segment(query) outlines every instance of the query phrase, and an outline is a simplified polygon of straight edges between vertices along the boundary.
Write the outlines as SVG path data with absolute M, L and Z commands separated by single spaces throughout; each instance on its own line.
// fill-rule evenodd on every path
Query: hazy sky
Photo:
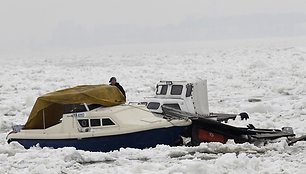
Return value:
M 35 49 L 64 47 L 73 48 L 96 46 L 106 44 L 126 43 L 159 42 L 187 41 L 194 40 L 239 39 L 277 37 L 306 36 L 306 0 L 149 0 L 48 0 L 0 0 L 0 46 L 1 50 L 14 48 L 19 49 Z

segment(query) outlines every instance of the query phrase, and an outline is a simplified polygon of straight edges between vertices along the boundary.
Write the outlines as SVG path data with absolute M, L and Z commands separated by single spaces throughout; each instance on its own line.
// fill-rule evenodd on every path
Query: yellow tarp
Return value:
M 60 121 L 64 112 L 64 105 L 71 104 L 81 104 L 85 103 L 88 104 L 99 104 L 105 106 L 112 106 L 121 104 L 125 103 L 125 98 L 118 88 L 114 86 L 108 85 L 82 85 L 53 92 L 49 93 L 37 98 L 36 102 L 24 127 L 24 129 L 38 129 L 47 128 L 56 124 Z

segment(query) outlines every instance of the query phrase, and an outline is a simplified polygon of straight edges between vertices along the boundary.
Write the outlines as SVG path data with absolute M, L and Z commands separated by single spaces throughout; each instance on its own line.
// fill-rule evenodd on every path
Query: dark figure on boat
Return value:
M 116 78 L 115 77 L 111 77 L 109 81 L 110 85 L 116 86 L 121 92 L 126 98 L 126 96 L 125 91 L 122 86 L 118 83 L 117 82 Z

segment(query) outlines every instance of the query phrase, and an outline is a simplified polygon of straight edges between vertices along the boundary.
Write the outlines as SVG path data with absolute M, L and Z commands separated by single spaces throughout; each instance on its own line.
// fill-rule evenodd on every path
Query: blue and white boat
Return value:
M 58 148 L 65 147 L 74 147 L 78 149 L 90 151 L 101 151 L 106 152 L 123 148 L 142 148 L 154 147 L 159 144 L 174 145 L 180 140 L 182 131 L 191 125 L 191 120 L 185 119 L 170 119 L 164 118 L 160 115 L 150 112 L 145 106 L 124 104 L 125 99 L 117 88 L 107 85 L 87 85 L 85 86 L 80 86 L 50 93 L 38 98 L 34 106 L 27 122 L 21 129 L 12 131 L 7 137 L 8 143 L 16 141 L 26 148 L 34 146 Z

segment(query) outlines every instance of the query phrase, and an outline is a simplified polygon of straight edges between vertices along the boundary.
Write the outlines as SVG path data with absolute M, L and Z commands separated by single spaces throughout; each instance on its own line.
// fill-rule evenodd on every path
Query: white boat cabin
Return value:
M 208 99 L 207 90 L 207 80 L 201 80 L 196 82 L 178 81 L 161 81 L 157 83 L 156 87 L 155 96 L 151 97 L 146 97 L 144 102 L 149 110 L 156 113 L 162 113 L 162 109 L 161 106 L 167 106 L 184 111 L 197 114 L 205 115 L 209 115 Z

